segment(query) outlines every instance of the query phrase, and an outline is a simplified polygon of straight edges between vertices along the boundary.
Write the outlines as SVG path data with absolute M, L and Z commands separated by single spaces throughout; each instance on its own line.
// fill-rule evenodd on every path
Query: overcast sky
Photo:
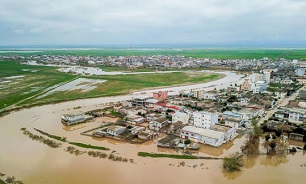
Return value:
M 108 45 L 117 44 L 130 45 L 137 44 L 174 44 L 225 45 L 293 45 L 306 46 L 306 0 L 0 0 L 0 45 L 53 45 L 57 44 L 66 45 Z

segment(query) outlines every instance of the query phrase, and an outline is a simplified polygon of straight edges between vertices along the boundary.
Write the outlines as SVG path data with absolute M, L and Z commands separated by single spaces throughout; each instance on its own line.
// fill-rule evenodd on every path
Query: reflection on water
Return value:
M 265 155 L 260 158 L 260 164 L 266 166 L 272 166 L 276 167 L 280 165 L 281 164 L 287 163 L 288 161 L 287 156 L 275 155 Z

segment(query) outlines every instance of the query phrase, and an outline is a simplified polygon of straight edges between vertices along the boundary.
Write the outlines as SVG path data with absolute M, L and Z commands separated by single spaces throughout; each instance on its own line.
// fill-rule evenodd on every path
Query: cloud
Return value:
M 306 35 L 302 33 L 306 28 L 306 1 L 300 0 L 211 0 L 153 0 L 149 1 L 141 0 L 114 0 L 110 1 L 106 0 L 55 0 L 51 1 L 47 0 L 0 0 L 0 25 L 11 25 L 4 35 L 11 35 L 11 40 L 0 37 L 0 44 L 14 44 L 22 42 L 28 44 L 117 44 L 176 43 L 224 44 L 268 42 L 275 43 L 295 42 L 306 43 Z M 9 32 L 16 34 L 14 30 L 23 30 L 24 40 L 19 37 L 10 34 Z

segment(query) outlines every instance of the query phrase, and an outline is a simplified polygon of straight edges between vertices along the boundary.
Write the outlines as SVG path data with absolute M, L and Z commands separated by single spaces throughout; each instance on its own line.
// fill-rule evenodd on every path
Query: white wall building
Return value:
M 189 139 L 195 142 L 198 142 L 210 145 L 216 147 L 218 147 L 225 143 L 225 134 L 224 132 L 220 132 L 208 129 L 193 127 L 195 126 L 187 126 L 183 128 L 181 132 L 181 138 L 185 139 Z
M 174 123 L 180 121 L 184 124 L 188 124 L 189 120 L 189 115 L 186 113 L 180 112 L 178 111 L 172 115 L 172 122 Z
M 194 112 L 193 117 L 194 121 L 194 125 L 195 127 L 208 129 L 211 125 L 216 125 L 214 124 L 218 123 L 218 115 L 216 114 L 210 113 L 205 111 L 201 111 L 199 112 Z
M 268 85 L 265 81 L 259 81 L 255 83 L 255 86 L 253 90 L 253 93 L 260 93 L 267 89 Z

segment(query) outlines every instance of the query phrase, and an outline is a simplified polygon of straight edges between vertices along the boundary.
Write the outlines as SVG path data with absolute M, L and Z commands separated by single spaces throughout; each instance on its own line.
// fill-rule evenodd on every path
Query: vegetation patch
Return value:
M 52 148 L 57 148 L 61 146 L 61 143 L 58 143 L 52 140 L 44 138 L 43 136 L 39 136 L 32 133 L 25 128 L 21 128 L 20 130 L 22 131 L 24 135 L 26 135 L 33 140 L 41 142 L 47 145 Z
M 183 159 L 213 159 L 215 160 L 222 159 L 224 158 L 208 157 L 195 156 L 189 155 L 182 155 L 166 154 L 151 153 L 145 152 L 138 152 L 138 156 L 144 157 L 161 158 L 166 158 Z
M 88 144 L 81 143 L 75 142 L 69 142 L 69 144 L 84 148 L 87 148 L 99 150 L 109 150 L 109 148 L 99 146 L 95 146 Z
M 243 166 L 242 157 L 243 159 L 243 154 L 241 154 L 237 152 L 233 154 L 232 154 L 229 156 L 224 158 L 223 163 L 223 168 L 227 171 L 232 172 L 236 171 L 240 171 L 242 166 Z
M 69 143 L 69 144 L 84 148 L 87 148 L 101 150 L 109 150 L 109 148 L 99 146 L 95 146 L 88 144 L 81 143 L 75 142 L 70 142 L 66 140 L 66 137 L 62 137 L 50 134 L 46 132 L 34 128 L 35 130 L 44 135 L 57 140 L 60 141 Z

